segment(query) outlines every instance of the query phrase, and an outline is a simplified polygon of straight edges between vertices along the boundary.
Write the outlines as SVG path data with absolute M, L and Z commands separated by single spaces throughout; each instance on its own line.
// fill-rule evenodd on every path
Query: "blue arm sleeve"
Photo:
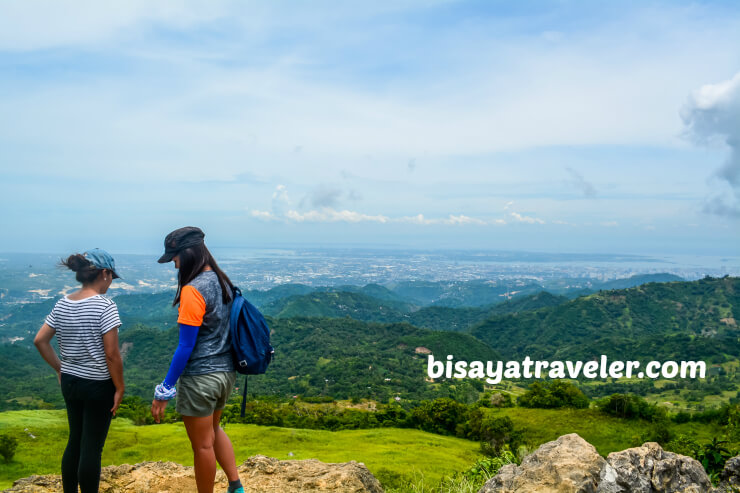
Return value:
M 169 387 L 174 387 L 176 382 L 183 371 L 188 361 L 195 344 L 199 328 L 200 327 L 182 324 L 179 324 L 180 329 L 179 334 L 179 343 L 174 355 L 168 372 L 163 382 Z

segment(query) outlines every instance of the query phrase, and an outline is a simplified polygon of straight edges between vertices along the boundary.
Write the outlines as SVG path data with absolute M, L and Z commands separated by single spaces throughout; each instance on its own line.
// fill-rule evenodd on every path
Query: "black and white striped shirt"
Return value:
M 80 300 L 71 300 L 65 296 L 58 300 L 51 312 L 46 318 L 46 324 L 55 330 L 59 345 L 61 365 L 61 372 L 93 380 L 104 380 L 111 378 L 107 365 L 102 336 L 109 331 L 117 328 L 121 324 L 116 304 L 110 299 L 101 295 L 96 295 Z

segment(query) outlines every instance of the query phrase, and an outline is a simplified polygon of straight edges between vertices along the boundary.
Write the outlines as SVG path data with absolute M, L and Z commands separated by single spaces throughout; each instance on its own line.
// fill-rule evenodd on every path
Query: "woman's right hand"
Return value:
M 122 401 L 124 393 L 125 390 L 123 388 L 119 389 L 117 388 L 115 393 L 114 396 L 114 403 L 111 411 L 115 417 L 115 415 Z

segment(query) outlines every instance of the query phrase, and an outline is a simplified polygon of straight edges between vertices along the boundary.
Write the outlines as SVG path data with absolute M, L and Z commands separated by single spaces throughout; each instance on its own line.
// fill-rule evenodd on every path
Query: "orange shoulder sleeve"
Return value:
M 186 285 L 181 289 L 179 310 L 178 323 L 199 327 L 201 326 L 206 310 L 206 304 L 204 298 L 198 290 L 192 286 Z

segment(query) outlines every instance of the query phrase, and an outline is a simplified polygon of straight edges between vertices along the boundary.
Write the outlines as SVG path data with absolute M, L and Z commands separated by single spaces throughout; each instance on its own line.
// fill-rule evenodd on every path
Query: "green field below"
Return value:
M 404 477 L 410 480 L 422 473 L 426 484 L 437 484 L 444 475 L 469 468 L 480 456 L 477 442 L 409 429 L 385 428 L 356 430 L 330 431 L 228 424 L 226 431 L 234 445 L 237 462 L 241 463 L 251 456 L 261 454 L 280 459 L 318 459 L 325 462 L 346 462 L 352 460 L 364 463 L 380 480 Z M 12 411 L 0 413 L 0 433 L 8 433 L 17 437 L 19 442 L 15 457 L 11 464 L 0 464 L 0 489 L 9 488 L 14 480 L 36 474 L 60 474 L 60 461 L 68 437 L 65 411 L 45 411 Z M 192 467 L 192 454 L 184 426 L 180 423 L 143 426 L 134 426 L 129 420 L 115 419 L 112 424 L 103 454 L 103 465 L 134 463 L 145 461 L 172 461 Z
M 481 456 L 477 442 L 410 429 L 384 428 L 332 431 L 229 424 L 225 429 L 233 442 L 238 464 L 257 453 L 281 459 L 318 459 L 325 462 L 344 462 L 352 460 L 363 463 L 383 482 L 397 483 L 399 479 L 411 480 L 423 476 L 425 485 L 436 485 L 444 476 L 467 469 Z M 509 416 L 517 429 L 523 432 L 524 442 L 529 450 L 567 433 L 577 433 L 593 445 L 601 455 L 633 446 L 649 431 L 650 423 L 639 420 L 625 420 L 607 416 L 594 409 L 531 409 L 515 407 L 493 410 L 494 414 Z M 38 410 L 34 411 L 11 411 L 0 413 L 0 433 L 8 433 L 18 438 L 19 444 L 14 460 L 9 464 L 0 464 L 0 490 L 9 487 L 15 479 L 36 474 L 59 474 L 61 457 L 67 438 L 66 411 Z M 128 420 L 118 418 L 113 421 L 103 454 L 103 465 L 134 463 L 146 461 L 172 461 L 185 465 L 192 465 L 192 454 L 183 423 L 135 426 Z M 691 422 L 669 426 L 672 433 L 693 436 L 700 444 L 722 436 L 722 430 L 716 425 Z
M 621 450 L 635 446 L 636 442 L 641 442 L 640 437 L 645 436 L 649 431 L 651 423 L 641 420 L 627 420 L 608 416 L 595 409 L 533 409 L 514 407 L 501 409 L 494 412 L 502 416 L 509 416 L 515 425 L 515 429 L 523 431 L 527 446 L 531 448 L 555 439 L 562 435 L 575 432 L 594 446 L 601 455 L 605 457 L 611 452 Z M 718 425 L 690 422 L 681 424 L 671 424 L 670 429 L 674 435 L 681 434 L 691 436 L 701 443 L 708 442 L 714 437 L 722 436 L 723 432 Z

